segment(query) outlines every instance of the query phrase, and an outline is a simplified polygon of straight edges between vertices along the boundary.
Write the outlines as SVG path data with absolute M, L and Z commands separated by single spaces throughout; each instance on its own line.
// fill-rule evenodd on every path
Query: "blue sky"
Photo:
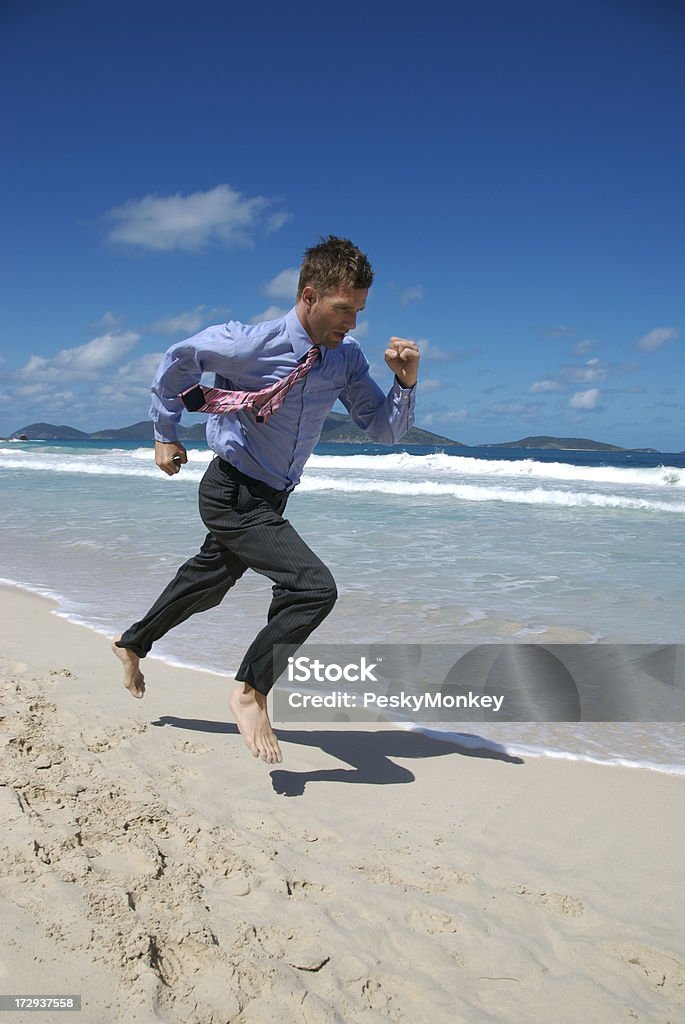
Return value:
M 353 9 L 313 3 L 140 2 L 5 0 L 0 17 L 0 72 L 4 84 L 3 295 L 0 316 L 0 434 L 40 419 L 96 431 L 146 418 L 148 384 L 159 354 L 176 340 L 226 318 L 252 321 L 292 303 L 292 281 L 303 250 L 328 232 L 350 237 L 369 254 L 377 274 L 359 335 L 380 384 L 390 383 L 381 355 L 390 334 L 414 338 L 423 350 L 417 424 L 472 445 L 536 434 L 589 437 L 625 446 L 683 450 L 685 149 L 685 7 L 674 0 L 583 0 L 355 5 Z

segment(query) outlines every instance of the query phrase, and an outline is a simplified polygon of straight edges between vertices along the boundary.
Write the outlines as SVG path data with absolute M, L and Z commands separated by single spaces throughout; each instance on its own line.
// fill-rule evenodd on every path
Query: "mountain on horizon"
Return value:
M 659 450 L 651 448 L 636 448 L 632 449 L 584 438 L 555 437 L 548 435 L 530 436 L 518 440 L 480 445 L 469 445 L 417 427 L 412 427 L 401 441 L 401 445 L 414 445 L 457 448 L 467 450 L 473 448 L 508 448 L 569 451 L 576 450 L 617 452 L 626 451 L 655 453 Z M 42 422 L 29 424 L 12 433 L 10 439 L 45 440 L 111 440 L 153 442 L 154 438 L 151 420 L 145 420 L 120 428 L 114 428 L 88 433 L 66 425 L 56 425 Z M 331 412 L 326 418 L 321 432 L 320 443 L 335 444 L 370 444 L 369 438 L 355 425 L 349 415 Z M 205 423 L 196 423 L 188 427 L 178 426 L 178 436 L 180 441 L 205 441 Z
M 45 423 L 33 423 L 18 429 L 10 435 L 11 439 L 25 438 L 29 440 L 122 440 L 151 442 L 154 438 L 152 421 L 144 420 L 125 427 L 108 429 L 87 433 L 68 426 Z M 324 423 L 320 439 L 322 443 L 370 444 L 368 436 L 356 426 L 347 414 L 330 413 Z M 465 447 L 462 443 L 420 428 L 412 427 L 404 437 L 401 443 L 430 446 Z M 189 427 L 178 426 L 178 436 L 180 441 L 203 441 L 205 437 L 205 423 L 196 423 Z
M 370 439 L 361 429 L 356 426 L 348 414 L 330 413 L 324 422 L 319 443 L 370 444 Z M 412 444 L 430 446 L 437 446 L 466 447 L 462 443 L 420 428 L 412 427 L 402 439 L 401 444 Z
M 491 443 L 488 447 L 527 448 L 548 449 L 546 448 L 573 450 L 584 450 L 625 451 L 623 447 L 583 438 L 563 438 L 544 435 L 541 436 L 532 436 L 509 442 Z
M 29 440 L 67 440 L 90 439 L 91 435 L 87 433 L 66 425 L 57 425 L 40 422 L 31 424 L 9 435 L 10 439 L 16 439 L 25 438 Z

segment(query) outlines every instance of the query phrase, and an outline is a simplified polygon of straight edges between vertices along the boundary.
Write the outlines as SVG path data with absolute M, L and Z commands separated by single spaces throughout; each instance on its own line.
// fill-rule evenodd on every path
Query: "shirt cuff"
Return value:
M 160 424 L 153 424 L 154 436 L 154 440 L 164 443 L 177 443 L 178 439 L 175 425 L 169 424 L 164 425 Z
M 409 396 L 413 392 L 417 385 L 415 384 L 409 387 L 405 387 L 401 382 L 395 374 L 394 383 L 394 389 L 397 394 L 398 392 L 400 397 Z

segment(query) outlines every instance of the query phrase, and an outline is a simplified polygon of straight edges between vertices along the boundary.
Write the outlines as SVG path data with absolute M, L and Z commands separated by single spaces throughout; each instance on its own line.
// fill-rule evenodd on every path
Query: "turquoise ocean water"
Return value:
M 685 456 L 641 453 L 567 452 L 469 448 L 456 454 L 417 447 L 407 451 L 334 445 L 318 447 L 288 505 L 287 516 L 334 572 L 341 596 L 332 615 L 315 634 L 320 642 L 434 643 L 549 642 L 681 643 L 685 616 Z M 175 478 L 166 478 L 154 465 L 152 449 L 136 442 L 0 442 L 0 578 L 58 599 L 61 614 L 112 636 L 141 615 L 180 565 L 200 544 L 205 533 L 197 512 L 197 485 L 212 455 L 201 445 L 189 446 L 189 465 Z M 473 742 L 498 744 L 521 754 L 591 759 L 685 772 L 682 724 L 483 724 Z M 167 660 L 230 675 L 263 620 L 270 598 L 269 581 L 248 573 L 218 608 L 194 618 L 158 643 L 153 653 Z M 442 728 L 460 733 L 458 722 Z

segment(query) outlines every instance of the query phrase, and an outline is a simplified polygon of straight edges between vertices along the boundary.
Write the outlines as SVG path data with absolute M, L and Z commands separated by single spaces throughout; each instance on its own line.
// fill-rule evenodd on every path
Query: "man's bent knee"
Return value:
M 330 588 L 323 592 L 322 598 L 322 602 L 327 614 L 333 609 L 338 597 L 338 592 L 334 582 Z
M 338 590 L 334 579 L 331 573 L 326 567 L 322 567 L 321 571 L 317 574 L 317 578 L 312 586 L 312 590 L 316 592 L 320 597 L 321 604 L 329 611 L 334 607 L 338 597 Z

